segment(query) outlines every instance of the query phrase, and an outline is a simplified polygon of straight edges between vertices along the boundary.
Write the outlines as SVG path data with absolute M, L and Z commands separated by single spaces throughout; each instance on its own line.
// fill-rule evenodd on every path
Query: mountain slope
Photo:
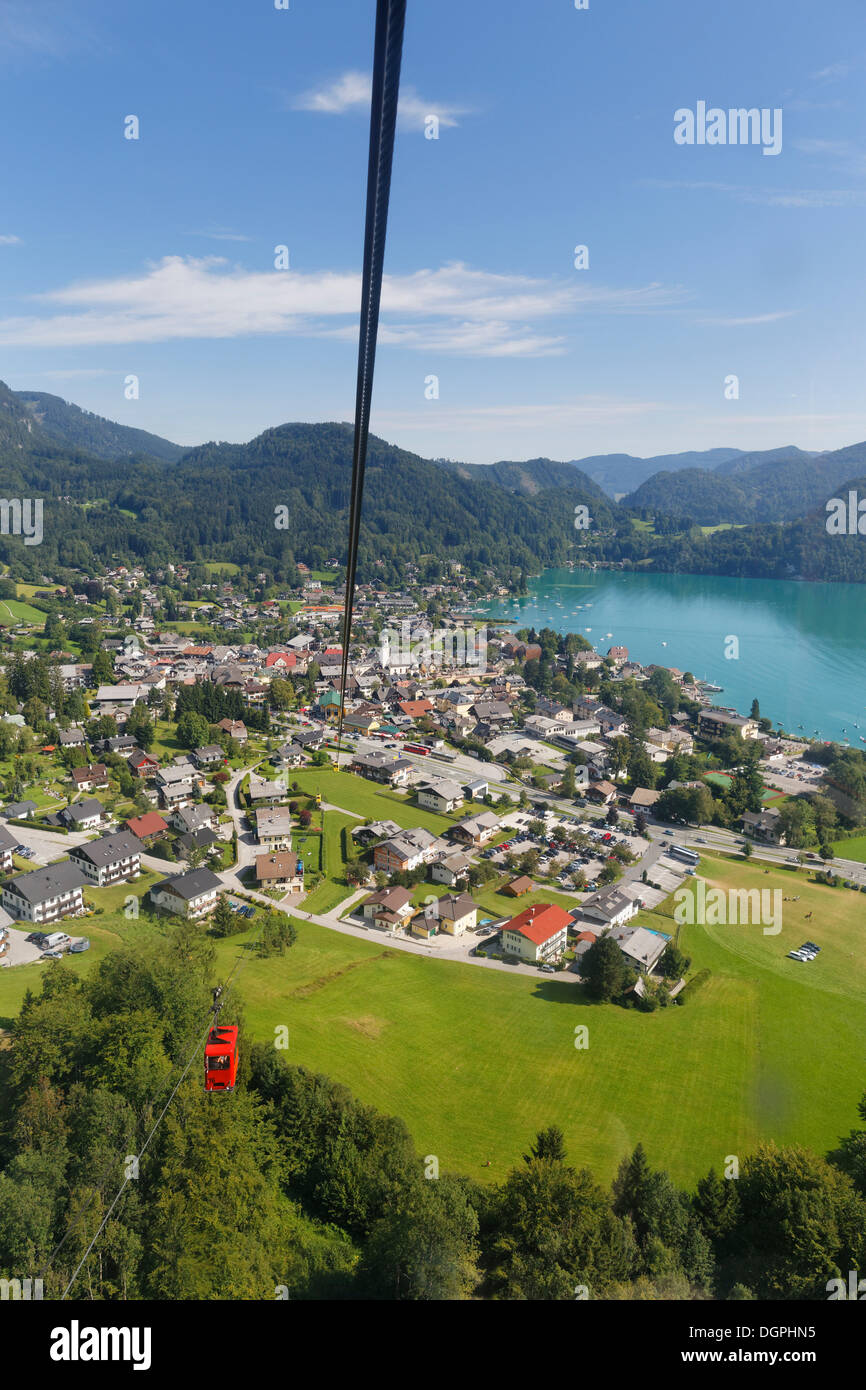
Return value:
M 703 451 L 690 451 L 644 458 L 623 454 L 597 455 L 574 460 L 571 465 L 584 473 L 612 497 L 632 492 L 654 474 L 663 471 L 671 472 L 697 468 L 711 470 L 738 457 L 742 451 L 734 449 L 719 448 Z
M 866 464 L 866 443 L 816 456 L 791 448 L 745 456 L 711 472 L 700 470 L 656 474 L 623 500 L 623 505 L 633 509 L 687 519 L 700 525 L 715 525 L 725 522 L 736 524 L 789 521 L 802 517 L 824 502 L 853 469 Z M 748 468 L 739 467 L 745 459 L 753 460 Z
M 175 462 L 185 452 L 182 447 L 147 431 L 121 425 L 85 410 L 53 394 L 31 391 L 12 392 L 22 404 L 40 431 L 54 440 L 88 452 L 101 459 L 113 459 L 143 455 L 168 462 Z

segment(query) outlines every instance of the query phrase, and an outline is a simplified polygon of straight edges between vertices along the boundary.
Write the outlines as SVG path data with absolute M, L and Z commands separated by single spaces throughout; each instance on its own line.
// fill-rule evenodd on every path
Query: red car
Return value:
M 238 1025 L 218 1025 L 211 1029 L 205 1048 L 205 1091 L 226 1091 L 235 1089 L 237 1072 L 238 1054 L 237 1048 L 238 1032 Z

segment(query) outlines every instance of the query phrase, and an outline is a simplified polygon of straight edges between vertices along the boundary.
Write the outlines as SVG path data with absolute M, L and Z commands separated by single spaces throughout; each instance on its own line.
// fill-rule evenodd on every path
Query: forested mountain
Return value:
M 610 509 L 610 500 L 596 483 L 572 464 L 556 462 L 545 458 L 537 458 L 521 462 L 502 461 L 489 465 L 475 465 L 442 460 L 440 465 L 462 477 L 476 481 L 494 481 L 510 491 L 531 495 L 550 488 L 580 488 L 586 501 L 592 499 Z
M 718 476 L 731 476 L 735 474 L 748 472 L 762 465 L 784 465 L 803 461 L 817 456 L 815 452 L 804 451 L 795 446 L 784 446 L 777 449 L 743 453 L 715 467 L 712 471 Z
M 814 457 L 792 448 L 743 456 L 721 449 L 714 470 L 683 468 L 650 479 L 618 506 L 576 465 L 541 459 L 481 466 L 428 460 L 374 437 L 370 438 L 359 560 L 359 577 L 399 585 L 410 572 L 433 581 L 455 562 L 471 577 L 520 586 L 526 576 L 576 557 L 679 572 L 866 581 L 866 551 L 861 538 L 827 535 L 824 503 L 866 476 L 866 443 Z M 182 560 L 226 560 L 291 581 L 299 560 L 315 568 L 345 556 L 351 475 L 352 429 L 346 424 L 288 424 L 266 431 L 245 445 L 205 443 L 171 463 L 145 454 L 106 458 L 48 435 L 18 395 L 0 383 L 0 492 L 9 497 L 44 498 L 43 544 L 27 547 L 21 537 L 0 535 L 0 559 L 12 564 L 17 579 L 35 579 L 59 566 L 92 572 L 113 559 L 160 564 Z M 573 523 L 576 505 L 586 505 L 592 524 L 578 534 Z M 731 522 L 743 528 L 703 536 L 699 526 Z M 653 521 L 652 529 L 631 525 L 636 513 Z M 738 471 L 739 459 L 752 459 L 750 467 Z
M 40 431 L 54 440 L 88 452 L 102 459 L 114 459 L 142 455 L 174 463 L 185 452 L 182 447 L 147 431 L 118 424 L 81 408 L 53 394 L 30 391 L 12 392 L 23 405 Z
M 116 556 L 160 563 L 182 559 L 230 560 L 288 577 L 299 559 L 315 567 L 346 552 L 351 477 L 352 429 L 344 424 L 286 425 L 266 432 L 244 445 L 208 443 L 190 451 L 175 465 L 144 457 L 108 461 L 45 436 L 15 394 L 0 386 L 0 467 L 5 495 L 45 498 L 44 542 L 28 549 L 18 537 L 0 537 L 0 557 L 35 575 L 54 564 L 89 569 Z M 412 562 L 432 578 L 450 561 L 478 576 L 489 570 L 507 583 L 570 557 L 574 540 L 574 506 L 589 505 L 596 528 L 612 528 L 615 510 L 595 485 L 568 471 L 561 476 L 570 484 L 520 496 L 490 478 L 465 477 L 372 436 L 369 445 L 358 575 L 398 584 Z
M 633 491 L 649 478 L 662 471 L 670 472 L 698 468 L 710 470 L 740 456 L 742 451 L 736 449 L 719 448 L 703 451 L 689 451 L 644 458 L 623 454 L 596 455 L 575 460 L 569 465 L 583 472 L 594 481 L 611 497 L 620 497 Z
M 623 500 L 623 505 L 644 513 L 658 512 L 702 525 L 715 525 L 725 522 L 739 524 L 796 520 L 824 503 L 853 469 L 866 463 L 866 443 L 814 456 L 794 448 L 772 451 L 769 457 L 761 454 L 743 455 L 711 472 L 695 469 L 657 474 Z
M 756 465 L 749 470 L 729 475 L 701 470 L 685 470 L 680 473 L 659 473 L 623 500 L 623 505 L 645 513 L 661 512 L 701 525 L 742 524 L 793 520 L 804 515 L 827 498 L 840 480 L 840 466 L 831 456 L 813 459 L 807 456 Z

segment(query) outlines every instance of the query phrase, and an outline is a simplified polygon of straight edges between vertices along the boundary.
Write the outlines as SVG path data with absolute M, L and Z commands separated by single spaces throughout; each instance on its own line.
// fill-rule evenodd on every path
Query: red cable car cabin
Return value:
M 238 1057 L 237 1052 L 238 1025 L 217 1025 L 211 1029 L 205 1048 L 205 1091 L 220 1091 L 233 1090 L 236 1083 Z

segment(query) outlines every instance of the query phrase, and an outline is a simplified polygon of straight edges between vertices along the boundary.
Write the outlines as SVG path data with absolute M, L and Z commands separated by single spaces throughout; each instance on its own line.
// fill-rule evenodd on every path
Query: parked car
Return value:
M 48 950 L 43 952 L 42 959 L 46 959 L 57 960 L 62 959 L 62 952 L 59 950 L 53 949 L 55 950 Z
M 47 940 L 47 933 L 39 931 L 33 931 L 26 937 L 26 941 L 41 948 Z
M 539 967 L 540 973 L 555 973 L 554 967 L 548 964 L 543 964 Z

